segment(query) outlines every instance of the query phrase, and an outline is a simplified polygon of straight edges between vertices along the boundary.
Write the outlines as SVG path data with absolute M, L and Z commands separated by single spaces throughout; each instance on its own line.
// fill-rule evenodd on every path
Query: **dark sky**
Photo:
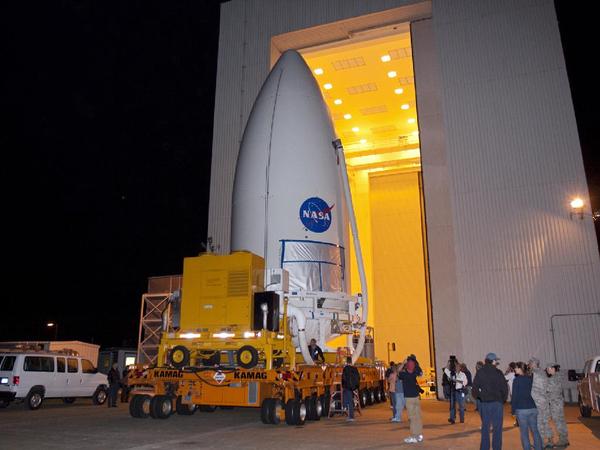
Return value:
M 214 97 L 219 21 L 219 1 L 79 1 L 12 2 L 11 10 L 0 10 L 3 40 L 2 118 L 3 240 L 4 274 L 0 314 L 0 340 L 52 338 L 53 334 L 44 325 L 49 320 L 58 321 L 59 339 L 76 339 L 109 345 L 136 344 L 140 303 L 149 276 L 181 273 L 183 257 L 198 254 L 206 237 Z M 575 1 L 557 0 L 557 8 L 590 189 L 595 208 L 600 208 L 600 159 L 597 154 L 599 139 L 594 127 L 599 119 L 595 72 L 589 68 L 590 49 L 596 41 L 591 15 L 582 17 Z

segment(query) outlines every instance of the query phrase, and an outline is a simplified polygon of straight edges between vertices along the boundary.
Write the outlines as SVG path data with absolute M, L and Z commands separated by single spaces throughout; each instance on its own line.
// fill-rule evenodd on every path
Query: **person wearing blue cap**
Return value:
M 492 446 L 493 450 L 500 450 L 502 445 L 503 404 L 506 400 L 508 395 L 508 386 L 505 378 L 503 374 L 497 367 L 499 363 L 500 359 L 495 353 L 488 353 L 485 358 L 485 364 L 477 373 L 473 382 L 473 395 L 481 401 L 479 406 L 482 423 L 481 434 L 480 450 L 490 450 L 490 428 L 492 433 Z

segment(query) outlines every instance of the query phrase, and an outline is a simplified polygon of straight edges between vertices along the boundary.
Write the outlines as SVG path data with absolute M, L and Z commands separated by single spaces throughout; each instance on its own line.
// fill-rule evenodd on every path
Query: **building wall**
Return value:
M 595 321 L 573 316 L 575 331 L 563 324 L 555 346 L 550 331 L 551 315 L 593 312 L 598 309 L 600 286 L 598 249 L 591 220 L 569 220 L 568 200 L 577 193 L 589 202 L 575 120 L 554 8 L 552 0 L 465 0 L 433 1 L 431 20 L 413 22 L 413 40 L 422 152 L 433 325 L 438 372 L 450 353 L 471 365 L 491 350 L 499 354 L 505 363 L 534 355 L 545 361 L 554 360 L 554 349 L 572 348 L 571 361 L 584 351 L 577 343 L 583 336 L 598 342 Z M 407 5 L 416 5 L 428 2 L 336 0 L 322 1 L 265 0 L 259 1 L 233 0 L 222 5 L 209 215 L 209 235 L 220 253 L 229 251 L 231 194 L 239 144 L 249 112 L 271 65 L 271 36 Z M 565 368 L 568 355 L 556 354 Z

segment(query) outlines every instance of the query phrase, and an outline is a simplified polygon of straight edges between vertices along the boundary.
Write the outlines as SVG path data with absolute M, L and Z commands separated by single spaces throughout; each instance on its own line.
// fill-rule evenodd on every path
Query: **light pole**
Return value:
M 54 340 L 57 340 L 58 334 L 58 324 L 55 322 L 49 322 L 46 324 L 48 328 L 54 328 Z

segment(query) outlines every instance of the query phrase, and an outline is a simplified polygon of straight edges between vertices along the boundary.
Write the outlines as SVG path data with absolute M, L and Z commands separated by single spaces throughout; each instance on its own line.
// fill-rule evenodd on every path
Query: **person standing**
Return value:
M 403 381 L 398 377 L 398 373 L 401 367 L 396 366 L 394 372 L 391 376 L 392 380 L 394 384 L 393 389 L 394 405 L 392 422 L 402 422 L 402 412 L 405 405 L 405 401 L 403 387 Z
M 534 401 L 531 395 L 532 385 L 532 377 L 528 375 L 527 366 L 522 362 L 516 362 L 514 369 L 515 377 L 513 381 L 511 401 L 511 413 L 516 416 L 519 424 L 521 442 L 523 450 L 530 450 L 531 446 L 529 436 L 530 431 L 534 441 L 533 446 L 535 450 L 542 450 L 542 440 L 537 425 L 537 409 Z
M 108 400 L 108 407 L 117 407 L 117 396 L 120 386 L 120 375 L 118 369 L 118 364 L 116 361 L 112 366 L 107 375 L 109 385 Z
M 417 377 L 422 376 L 422 371 L 414 355 L 410 355 L 405 362 L 399 369 L 398 378 L 402 380 L 404 396 L 410 424 L 410 429 L 411 435 L 403 440 L 407 443 L 417 443 L 423 441 L 421 412 L 419 395 L 422 390 L 417 381 Z
M 317 345 L 316 339 L 312 338 L 308 346 L 309 352 L 313 361 L 319 363 L 324 363 L 325 359 L 321 348 Z
M 475 400 L 476 408 L 475 406 L 475 411 L 479 412 L 479 408 L 480 402 L 479 398 L 472 392 L 472 396 Z M 484 366 L 484 362 L 482 361 L 477 361 L 475 368 L 476 373 Z
M 546 392 L 549 405 L 549 415 L 555 425 L 558 435 L 558 440 L 555 447 L 565 447 L 569 445 L 568 434 L 564 412 L 563 383 L 562 374 L 560 371 L 560 366 L 553 362 L 547 365 L 546 370 L 547 378 Z M 551 431 L 550 426 L 548 427 Z
M 396 372 L 395 367 L 396 365 L 394 361 L 390 361 L 390 366 L 386 369 L 385 374 L 385 378 L 388 383 L 388 389 L 390 404 L 390 408 L 394 411 L 394 399 L 393 390 L 395 390 L 395 386 L 392 391 L 392 386 L 389 379 L 392 373 Z M 393 412 L 393 417 L 395 413 Z
M 449 417 L 448 422 L 454 425 L 456 417 L 456 406 L 458 405 L 459 409 L 460 423 L 464 423 L 465 393 L 465 387 L 468 381 L 466 376 L 460 369 L 460 365 L 456 359 L 452 358 L 448 362 L 448 364 L 444 371 L 450 382 L 450 396 Z
M 472 386 L 472 375 L 464 362 L 460 366 L 460 370 L 464 373 L 467 379 L 467 383 L 465 387 L 465 402 L 467 403 L 471 403 L 473 402 L 471 394 Z
M 354 421 L 354 391 L 360 387 L 360 375 L 356 367 L 352 366 L 352 357 L 347 357 L 345 365 L 342 372 L 342 394 L 344 407 L 347 409 L 348 415 L 347 421 L 352 422 Z
M 508 393 L 508 387 L 503 374 L 497 367 L 500 360 L 495 353 L 488 353 L 485 358 L 485 364 L 477 373 L 473 382 L 473 391 L 480 401 L 479 408 L 482 421 L 480 450 L 490 450 L 490 429 L 492 433 L 492 448 L 495 450 L 500 450 L 502 447 L 503 404 L 506 400 Z
M 533 357 L 529 360 L 528 365 L 529 369 L 532 374 L 532 386 L 531 395 L 534 401 L 538 413 L 537 420 L 538 429 L 544 444 L 544 448 L 553 448 L 552 435 L 552 431 L 549 425 L 550 415 L 549 401 L 547 395 L 547 388 L 548 378 L 546 373 L 540 367 L 540 363 L 539 359 Z

